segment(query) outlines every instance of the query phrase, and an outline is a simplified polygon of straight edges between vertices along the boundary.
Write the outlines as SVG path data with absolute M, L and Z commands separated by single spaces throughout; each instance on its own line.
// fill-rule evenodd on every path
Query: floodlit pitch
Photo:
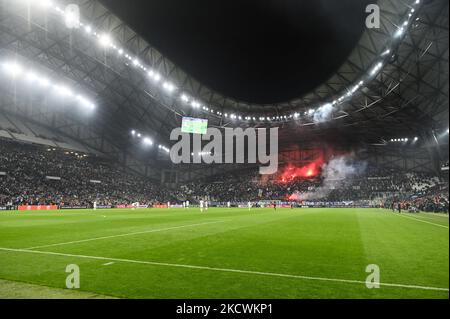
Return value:
M 210 208 L 206 214 L 195 208 L 188 209 L 94 210 L 51 212 L 0 212 L 0 297 L 65 298 L 67 293 L 73 292 L 76 298 L 106 297 L 133 298 L 449 298 L 449 221 L 447 216 L 434 214 L 398 214 L 379 209 L 264 209 Z M 370 270 L 379 268 L 379 288 L 367 281 L 372 275 Z M 68 290 L 66 284 L 68 279 L 78 279 L 79 289 Z

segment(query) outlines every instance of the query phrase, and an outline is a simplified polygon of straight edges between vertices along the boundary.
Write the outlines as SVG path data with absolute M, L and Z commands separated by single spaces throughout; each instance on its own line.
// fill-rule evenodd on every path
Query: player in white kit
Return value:
M 201 199 L 199 204 L 200 206 L 200 211 L 203 212 L 204 208 L 204 201 L 202 200 Z
M 227 203 L 227 207 L 230 208 L 231 208 L 231 202 L 228 201 Z
M 248 202 L 248 208 L 250 211 L 252 207 L 252 203 L 250 202 Z

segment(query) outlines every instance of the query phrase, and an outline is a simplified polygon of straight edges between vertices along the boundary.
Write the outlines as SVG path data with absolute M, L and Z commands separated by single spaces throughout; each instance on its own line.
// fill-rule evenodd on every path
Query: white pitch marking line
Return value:
M 433 213 L 421 212 L 420 216 L 421 216 L 425 217 L 426 215 L 428 218 L 428 214 L 430 216 L 442 217 L 443 218 L 449 219 L 449 215 L 448 214 L 438 213 Z
M 109 266 L 114 264 L 116 262 L 110 262 L 103 264 L 103 266 Z
M 28 248 L 25 248 L 25 250 L 31 250 L 35 249 L 51 247 L 67 245 L 72 244 L 81 243 L 99 240 L 109 239 L 113 238 L 130 236 L 150 233 L 159 232 L 177 229 L 206 225 L 224 222 L 225 221 L 213 221 L 215 222 L 210 222 L 198 224 L 194 224 L 179 226 L 172 227 L 160 229 L 156 229 L 145 231 L 129 233 L 109 236 L 99 237 L 87 239 L 74 241 L 59 243 L 45 245 L 32 247 Z
M 409 216 L 402 214 L 395 214 L 395 215 L 406 218 L 418 221 L 424 223 L 430 224 L 436 226 L 444 228 L 449 229 L 449 226 L 442 225 L 440 224 L 434 223 L 420 219 L 410 216 Z
M 201 266 L 177 264 L 156 262 L 125 259 L 93 256 L 70 254 L 51 252 L 39 251 L 22 249 L 0 248 L 0 251 L 25 253 L 34 254 L 49 255 L 67 257 L 89 259 L 108 261 L 128 263 L 170 267 L 212 271 L 221 272 L 236 273 L 254 275 L 266 276 L 287 278 L 309 280 L 346 283 L 351 284 L 366 284 L 366 281 L 317 277 L 298 275 L 283 274 L 266 272 L 243 270 L 220 268 Z M 422 290 L 443 291 L 448 292 L 450 288 L 432 287 L 413 285 L 386 283 L 380 283 L 380 286 Z

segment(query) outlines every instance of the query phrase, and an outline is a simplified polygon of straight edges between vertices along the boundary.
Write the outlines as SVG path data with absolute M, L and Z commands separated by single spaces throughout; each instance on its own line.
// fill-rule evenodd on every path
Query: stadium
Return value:
M 448 0 L 411 0 L 337 1 L 249 1 L 244 5 L 206 1 L 190 6 L 187 1 L 41 0 L 0 0 L 0 299 L 442 299 L 449 299 L 449 129 Z

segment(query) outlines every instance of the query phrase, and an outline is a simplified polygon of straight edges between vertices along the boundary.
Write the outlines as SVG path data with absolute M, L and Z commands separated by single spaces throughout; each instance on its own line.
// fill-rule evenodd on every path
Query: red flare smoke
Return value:
M 323 160 L 319 159 L 307 165 L 301 167 L 297 167 L 291 164 L 289 164 L 281 175 L 279 179 L 280 182 L 285 183 L 289 182 L 296 179 L 311 179 L 317 177 L 320 173 L 321 169 L 323 165 Z

